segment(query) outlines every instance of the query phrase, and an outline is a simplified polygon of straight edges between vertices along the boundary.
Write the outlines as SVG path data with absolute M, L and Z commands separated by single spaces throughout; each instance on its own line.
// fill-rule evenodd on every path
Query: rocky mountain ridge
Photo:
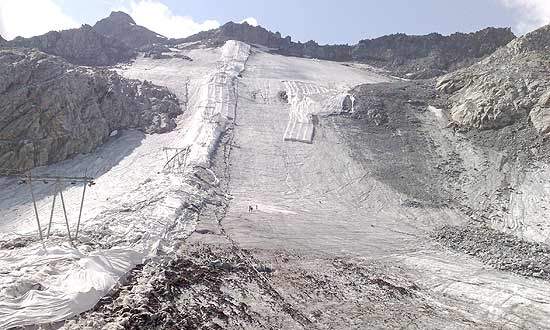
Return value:
M 487 28 L 473 33 L 456 33 L 446 36 L 436 33 L 420 36 L 401 34 L 395 34 L 374 39 L 360 41 L 352 50 L 352 57 L 354 61 L 366 63 L 387 69 L 402 77 L 416 79 L 431 78 L 472 64 L 513 40 L 515 37 L 510 28 Z
M 282 55 L 338 61 L 352 61 L 364 63 L 388 70 L 397 76 L 414 79 L 418 79 L 435 77 L 471 64 L 490 54 L 516 37 L 509 28 L 489 28 L 473 33 L 457 33 L 447 36 L 434 33 L 422 36 L 411 36 L 403 34 L 397 34 L 359 41 L 356 45 L 320 45 L 312 40 L 305 43 L 294 42 L 290 36 L 283 37 L 278 31 L 274 33 L 260 26 L 229 22 L 217 29 L 200 32 L 187 38 L 169 39 L 139 25 L 125 12 L 112 12 L 110 16 L 97 22 L 93 27 L 85 25 L 80 28 L 58 32 L 50 32 L 44 35 L 31 38 L 18 38 L 8 42 L 8 46 L 17 47 L 37 48 L 47 53 L 60 56 L 74 64 L 96 66 L 107 66 L 130 60 L 137 52 L 155 45 L 160 46 L 173 46 L 184 43 L 198 42 L 209 47 L 219 47 L 228 40 L 237 40 L 270 48 L 274 52 Z
M 247 43 L 265 46 L 282 55 L 338 61 L 356 61 L 387 69 L 399 76 L 413 79 L 434 77 L 455 69 L 469 65 L 493 52 L 500 47 L 505 45 L 516 37 L 509 28 L 489 28 L 473 33 L 456 33 L 449 36 L 445 36 L 435 33 L 422 36 L 411 36 L 403 34 L 397 34 L 371 39 L 361 40 L 357 45 L 320 45 L 313 41 L 309 41 L 305 43 L 293 42 L 290 36 L 282 37 L 279 32 L 273 33 L 260 26 L 254 27 L 245 23 L 239 24 L 230 22 L 217 29 L 201 32 L 188 38 L 171 40 L 173 44 L 203 41 L 207 46 L 218 46 L 231 39 L 239 40 Z
M 120 129 L 135 128 L 148 133 L 163 133 L 175 127 L 174 117 L 183 112 L 176 97 L 164 87 L 156 86 L 148 82 L 125 79 L 113 71 L 74 66 L 57 57 L 46 54 L 36 50 L 8 48 L 0 50 L 0 74 L 3 78 L 0 82 L 0 167 L 24 169 L 58 162 L 78 153 L 87 153 L 107 140 L 112 132 Z
M 108 66 L 127 61 L 137 55 L 134 50 L 118 40 L 99 33 L 88 25 L 84 25 L 77 29 L 72 29 L 61 31 L 52 31 L 43 35 L 27 38 L 18 37 L 8 42 L 4 45 L 10 47 L 35 48 L 46 53 L 62 57 L 71 63 L 76 65 L 99 66 Z

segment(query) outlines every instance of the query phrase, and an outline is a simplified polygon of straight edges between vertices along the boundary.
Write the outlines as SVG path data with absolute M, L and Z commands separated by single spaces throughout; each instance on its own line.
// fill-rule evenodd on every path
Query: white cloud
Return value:
M 550 0 L 500 0 L 506 7 L 514 9 L 517 15 L 516 22 L 515 31 L 521 34 L 526 33 L 550 23 Z
M 60 6 L 54 0 L 0 0 L 0 34 L 6 39 L 10 40 L 17 36 L 30 37 L 46 33 L 53 30 L 61 30 L 70 28 L 79 27 L 80 24 L 64 13 Z
M 239 23 L 243 23 L 245 22 L 252 26 L 258 26 L 258 22 L 256 18 L 252 17 L 249 17 L 245 19 L 239 22 Z
M 137 24 L 144 26 L 151 30 L 163 35 L 167 37 L 178 38 L 186 37 L 201 31 L 218 28 L 221 24 L 215 20 L 206 20 L 202 22 L 196 22 L 191 16 L 180 16 L 173 13 L 168 6 L 156 0 L 143 0 L 135 1 L 130 1 L 128 8 L 119 8 L 131 15 Z

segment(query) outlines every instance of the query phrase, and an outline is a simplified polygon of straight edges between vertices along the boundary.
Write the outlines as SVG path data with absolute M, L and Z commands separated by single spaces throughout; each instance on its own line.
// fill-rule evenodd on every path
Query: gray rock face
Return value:
M 546 26 L 513 41 L 490 56 L 468 68 L 457 71 L 440 78 L 437 84 L 438 89 L 451 95 L 452 106 L 451 113 L 453 120 L 458 124 L 468 128 L 489 129 L 501 128 L 514 123 L 521 119 L 528 117 L 541 135 L 550 132 L 550 83 L 548 76 L 550 65 L 548 51 L 550 47 L 550 26 Z
M 0 38 L 0 46 L 6 43 L 6 41 L 1 35 Z
M 129 128 L 137 128 L 149 133 L 161 133 L 173 129 L 175 125 L 174 118 L 182 112 L 176 97 L 166 89 L 148 83 L 135 80 L 128 80 L 111 71 L 106 70 L 77 67 L 67 63 L 61 59 L 35 50 L 10 48 L 0 50 L 0 103 L 0 168 L 29 168 L 61 161 L 75 154 L 89 152 L 105 141 L 113 130 Z
M 123 12 L 112 12 L 110 16 L 97 22 L 93 28 L 96 31 L 101 34 L 121 41 L 129 47 L 135 49 L 140 48 L 146 45 L 155 44 L 161 44 L 166 43 L 168 39 L 142 26 L 137 25 L 133 19 L 127 14 Z
M 30 38 L 23 38 L 19 37 L 7 43 L 8 46 L 15 47 L 36 48 L 46 53 L 62 57 L 71 63 L 79 65 L 98 66 L 107 66 L 122 62 L 128 61 L 136 55 L 135 51 L 125 44 L 117 40 L 101 34 L 97 32 L 89 25 L 84 25 L 78 29 L 63 30 L 59 32 L 55 31 L 49 32 L 43 35 Z
M 431 78 L 473 63 L 481 58 L 490 54 L 500 47 L 505 45 L 516 37 L 509 29 L 491 28 L 468 34 L 458 33 L 448 36 L 433 34 L 422 36 L 410 36 L 403 34 L 390 35 L 370 40 L 362 40 L 356 45 L 319 45 L 312 40 L 305 43 L 293 42 L 289 36 L 282 38 L 280 32 L 273 33 L 261 27 L 254 27 L 245 23 L 241 24 L 230 22 L 217 29 L 203 32 L 187 38 L 171 40 L 171 43 L 178 43 L 202 41 L 210 46 L 218 46 L 231 39 L 239 40 L 251 44 L 258 44 L 272 49 L 276 53 L 291 56 L 323 59 L 335 61 L 354 61 L 366 63 L 392 71 L 396 75 L 413 79 Z

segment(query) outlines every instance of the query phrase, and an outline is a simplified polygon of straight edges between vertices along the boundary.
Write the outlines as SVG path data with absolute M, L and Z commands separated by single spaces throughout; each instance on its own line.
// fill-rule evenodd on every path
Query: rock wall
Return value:
M 548 51 L 550 44 L 550 26 L 546 26 L 513 41 L 482 61 L 470 67 L 449 74 L 439 79 L 437 86 L 439 90 L 451 95 L 452 107 L 451 112 L 452 118 L 457 124 L 467 128 L 488 129 L 498 129 L 512 124 L 527 117 L 540 134 L 550 133 L 550 82 L 547 77 L 550 69 L 550 58 Z
M 78 153 L 87 153 L 105 141 L 114 130 L 129 128 L 136 128 L 148 133 L 160 133 L 168 131 L 175 127 L 174 119 L 182 110 L 176 97 L 165 88 L 152 85 L 151 83 L 125 79 L 112 71 L 79 67 L 69 64 L 61 59 L 35 50 L 10 48 L 0 50 L 0 101 L 0 168 L 29 168 L 61 161 Z
M 36 48 L 46 53 L 62 57 L 71 63 L 79 65 L 96 66 L 107 66 L 122 62 L 128 61 L 136 55 L 134 50 L 122 42 L 96 32 L 90 25 L 84 25 L 78 29 L 63 30 L 59 32 L 55 31 L 49 32 L 43 35 L 30 38 L 25 38 L 19 37 L 7 43 L 7 46 L 13 47 Z

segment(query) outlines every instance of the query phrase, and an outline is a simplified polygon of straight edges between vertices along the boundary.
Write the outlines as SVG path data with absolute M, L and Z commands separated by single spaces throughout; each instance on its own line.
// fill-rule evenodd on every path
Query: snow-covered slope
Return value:
M 394 81 L 363 66 L 273 55 L 239 42 L 229 41 L 222 47 L 171 51 L 190 58 L 153 59 L 140 57 L 134 63 L 117 68 L 121 75 L 166 86 L 189 106 L 178 120 L 175 132 L 152 136 L 126 130 L 93 153 L 33 171 L 37 174 L 81 175 L 85 173 L 96 178 L 96 186 L 90 187 L 85 203 L 82 230 L 75 247 L 68 245 L 61 210 L 55 209 L 53 233 L 43 250 L 37 236 L 28 187 L 12 179 L 1 179 L 0 214 L 0 328 L 60 321 L 92 308 L 130 269 L 148 259 L 153 263 L 189 247 L 186 240 L 199 224 L 203 230 L 192 241 L 214 245 L 239 259 L 233 269 L 252 267 L 247 282 L 265 285 L 251 289 L 268 300 L 274 295 L 285 317 L 307 328 L 305 320 L 332 328 L 369 327 L 370 306 L 382 303 L 383 309 L 396 301 L 407 306 L 404 295 L 424 303 L 410 307 L 423 315 L 418 327 L 436 327 L 441 324 L 463 327 L 541 328 L 550 320 L 550 285 L 546 282 L 493 269 L 466 255 L 449 252 L 426 235 L 440 225 L 463 225 L 468 219 L 463 210 L 448 200 L 421 204 L 430 198 L 436 181 L 418 167 L 437 166 L 455 147 L 471 153 L 471 168 L 483 159 L 468 143 L 443 130 L 445 118 L 438 109 L 426 107 L 411 116 L 398 109 L 400 119 L 382 126 L 331 115 L 355 111 L 353 97 L 347 93 L 355 85 Z M 344 265 L 353 272 L 362 263 L 374 267 L 383 264 L 390 272 L 354 285 L 355 300 L 325 284 L 332 280 L 345 282 L 345 277 L 331 276 L 322 265 Z M 48 220 L 52 199 L 51 184 L 36 183 L 35 192 L 42 221 Z M 70 222 L 74 229 L 82 187 L 63 186 Z M 254 295 L 238 294 L 256 317 L 273 306 L 255 304 Z M 317 288 L 308 294 L 295 288 L 313 278 L 320 279 Z M 256 258 L 272 266 L 272 275 L 260 273 L 252 260 Z M 220 260 L 210 260 L 198 268 L 219 270 Z M 374 286 L 380 296 L 365 296 L 361 286 Z M 395 269 L 407 276 L 407 281 L 390 275 Z M 298 260 L 299 266 L 288 262 L 287 254 Z M 406 309 L 400 322 L 410 322 Z M 133 288 L 142 289 L 150 282 L 144 281 Z M 320 299 L 311 298 L 321 291 L 327 293 Z M 239 290 L 223 287 L 225 295 Z M 404 174 L 421 176 L 414 180 Z
M 0 239 L 4 245 L 17 240 L 24 242 L 17 249 L 0 249 L 0 328 L 59 321 L 92 308 L 98 300 L 116 285 L 121 277 L 136 265 L 158 253 L 171 251 L 178 240 L 189 234 L 193 229 L 193 223 L 208 191 L 193 184 L 191 177 L 198 175 L 207 180 L 215 180 L 207 170 L 210 155 L 227 121 L 235 117 L 236 95 L 235 80 L 244 67 L 251 47 L 239 42 L 229 41 L 222 48 L 191 51 L 189 55 L 199 60 L 193 62 L 178 59 L 162 60 L 139 59 L 132 65 L 119 71 L 124 75 L 156 82 L 171 89 L 183 100 L 189 95 L 191 107 L 183 117 L 178 119 L 179 128 L 167 134 L 150 136 L 134 131 L 123 132 L 122 136 L 106 144 L 96 152 L 51 166 L 36 169 L 33 174 L 50 173 L 69 176 L 87 174 L 95 177 L 96 185 L 88 189 L 80 235 L 74 247 L 64 241 L 67 239 L 60 206 L 54 212 L 53 236 L 46 242 L 45 252 L 39 242 L 28 187 L 12 179 L 1 179 L 3 194 L 0 198 Z M 52 201 L 52 183 L 44 184 L 35 184 L 39 214 L 42 221 L 42 228 L 46 228 Z M 63 187 L 71 228 L 75 228 L 81 191 L 81 187 Z M 187 157 L 174 157 L 174 150 L 186 148 L 190 149 Z

